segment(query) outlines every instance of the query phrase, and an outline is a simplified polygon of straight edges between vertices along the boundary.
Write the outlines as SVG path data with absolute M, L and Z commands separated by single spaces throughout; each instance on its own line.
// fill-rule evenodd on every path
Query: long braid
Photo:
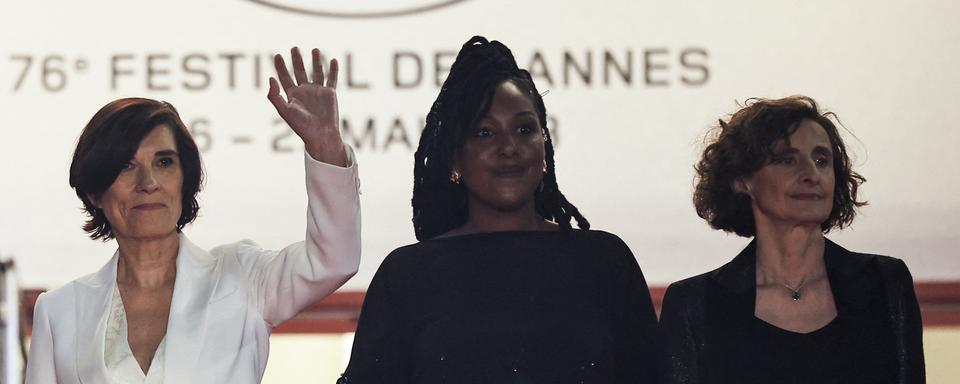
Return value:
M 579 228 L 588 229 L 589 223 L 572 203 L 560 192 L 556 181 L 553 146 L 547 123 L 545 107 L 529 73 L 519 68 L 510 50 L 501 43 L 476 36 L 463 45 L 427 116 L 415 156 L 413 196 L 412 200 L 414 229 L 417 239 L 426 240 L 461 226 L 466 222 L 468 211 L 466 191 L 463 186 L 450 180 L 454 155 L 463 145 L 465 134 L 488 110 L 495 89 L 504 81 L 510 80 L 527 92 L 536 108 L 545 137 L 545 157 L 547 169 L 543 179 L 543 188 L 535 193 L 536 212 L 545 219 L 555 221 L 564 230 L 571 229 L 570 218 L 576 218 Z
M 541 122 L 545 138 L 545 159 L 547 168 L 543 178 L 543 190 L 535 192 L 536 211 L 545 219 L 554 221 L 564 230 L 571 229 L 570 219 L 574 217 L 580 229 L 589 229 L 590 225 L 588 220 L 581 214 L 578 208 L 568 201 L 564 195 L 560 192 L 556 178 L 553 141 L 547 123 L 546 111 L 541 95 L 537 89 L 529 73 L 522 69 L 522 75 L 529 83 L 532 96 L 535 100 L 534 104 Z

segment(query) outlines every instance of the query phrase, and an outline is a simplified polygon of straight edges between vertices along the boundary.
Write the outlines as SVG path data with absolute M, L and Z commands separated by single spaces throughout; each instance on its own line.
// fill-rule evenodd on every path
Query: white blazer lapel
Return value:
M 104 351 L 106 324 L 113 294 L 116 284 L 116 271 L 119 252 L 118 250 L 111 259 L 99 271 L 78 280 L 76 286 L 76 324 L 77 330 L 76 351 L 78 375 L 81 383 L 108 383 L 108 377 L 104 360 Z
M 185 236 L 180 234 L 180 248 L 177 260 L 177 273 L 168 321 L 166 337 L 165 370 L 165 383 L 190 383 L 195 375 L 198 358 L 204 343 L 207 304 L 216 284 L 215 269 L 217 260 L 207 252 L 191 243 Z

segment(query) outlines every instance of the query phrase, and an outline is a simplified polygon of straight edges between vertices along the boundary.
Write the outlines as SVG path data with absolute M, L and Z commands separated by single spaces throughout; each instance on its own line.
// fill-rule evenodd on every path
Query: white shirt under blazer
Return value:
M 358 270 L 360 255 L 360 212 L 357 167 L 348 148 L 351 165 L 347 168 L 321 163 L 305 155 L 308 202 L 306 241 L 293 244 L 280 251 L 265 250 L 248 240 L 217 247 L 208 252 L 192 243 L 182 233 L 176 263 L 177 271 L 165 339 L 164 382 L 173 384 L 190 383 L 256 384 L 262 379 L 268 356 L 271 329 L 337 289 Z M 102 269 L 39 296 L 35 308 L 32 338 L 26 374 L 26 384 L 109 384 L 104 358 L 105 330 L 116 282 L 118 251 Z

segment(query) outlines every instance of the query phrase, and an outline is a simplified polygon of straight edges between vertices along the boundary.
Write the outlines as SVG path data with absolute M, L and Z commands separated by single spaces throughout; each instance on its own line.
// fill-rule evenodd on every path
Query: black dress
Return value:
M 922 343 L 922 324 L 910 274 L 902 261 L 891 257 L 854 253 L 826 240 L 824 260 L 838 315 L 834 320 L 819 330 L 805 334 L 795 333 L 778 328 L 755 317 L 756 275 L 756 245 L 753 241 L 733 261 L 714 271 L 672 284 L 665 294 L 660 322 L 665 352 L 664 364 L 665 384 L 745 383 L 921 383 L 925 382 Z
M 653 383 L 656 376 L 656 316 L 642 272 L 627 246 L 615 235 L 598 231 L 571 230 L 552 232 L 503 232 L 467 235 L 425 241 L 395 250 L 382 263 L 367 292 L 354 341 L 350 362 L 339 383 Z

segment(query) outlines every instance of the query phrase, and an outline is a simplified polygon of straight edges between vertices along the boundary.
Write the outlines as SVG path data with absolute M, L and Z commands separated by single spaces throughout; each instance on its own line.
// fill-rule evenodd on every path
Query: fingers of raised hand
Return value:
M 298 85 L 303 85 L 309 83 L 301 54 L 297 47 L 293 47 L 291 50 L 291 56 L 293 64 L 294 72 L 295 77 Z
M 269 80 L 268 100 L 273 104 L 282 118 L 286 119 L 287 103 L 281 95 L 280 92 L 280 87 L 276 78 L 271 77 Z
M 329 72 L 326 81 L 326 86 L 331 88 L 336 89 L 338 80 L 339 64 L 336 59 L 331 59 L 329 66 Z
M 325 74 L 322 64 L 324 59 L 318 48 L 313 48 L 312 53 L 313 75 L 314 83 L 335 89 L 337 85 L 339 68 L 338 61 L 335 59 L 331 59 L 329 63 L 328 73 Z
M 274 56 L 274 64 L 278 79 L 284 90 L 286 90 L 294 86 L 295 86 L 294 82 L 289 73 L 282 55 L 278 54 Z
M 302 55 L 297 47 L 291 48 L 291 57 L 294 73 L 292 78 L 290 74 L 283 57 L 277 53 L 274 58 L 274 64 L 279 82 L 285 92 L 289 93 L 290 88 L 308 84 L 311 84 L 306 71 Z M 330 59 L 328 72 L 324 73 L 323 64 L 323 57 L 318 48 L 311 51 L 313 69 L 312 70 L 313 84 L 332 88 L 336 88 L 338 82 L 339 62 L 335 59 Z

